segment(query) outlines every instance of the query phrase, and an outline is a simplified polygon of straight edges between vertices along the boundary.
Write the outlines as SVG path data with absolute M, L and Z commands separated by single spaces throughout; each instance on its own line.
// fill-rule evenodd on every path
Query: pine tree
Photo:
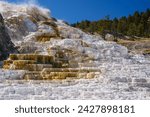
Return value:
M 135 23 L 131 23 L 127 32 L 128 35 L 131 36 L 136 36 L 136 27 Z
M 111 20 L 109 15 L 105 16 L 106 17 L 100 20 L 91 22 L 91 21 L 86 20 L 79 23 L 77 22 L 78 23 L 71 25 L 80 28 L 84 31 L 92 33 L 96 32 L 97 33 L 102 34 L 100 35 L 105 35 L 106 33 L 110 33 L 114 35 L 122 34 L 124 35 L 133 36 L 146 37 L 150 37 L 150 9 L 148 9 L 144 12 L 140 12 L 136 11 L 133 15 L 129 15 L 128 17 L 115 18 L 112 20 Z

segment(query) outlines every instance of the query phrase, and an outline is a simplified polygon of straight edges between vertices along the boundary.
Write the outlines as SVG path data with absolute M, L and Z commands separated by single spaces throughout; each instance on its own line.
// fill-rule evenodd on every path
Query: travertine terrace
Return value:
M 0 71 L 0 99 L 150 99 L 150 62 L 149 58 L 142 55 L 133 55 L 128 53 L 128 49 L 126 47 L 119 45 L 114 42 L 106 42 L 99 36 L 91 35 L 81 31 L 66 24 L 64 21 L 56 19 L 52 17 L 49 10 L 35 5 L 18 5 L 5 2 L 0 2 L 0 11 L 3 17 L 7 31 L 11 39 L 18 51 L 18 53 L 10 54 L 8 59 L 3 62 L 3 67 Z

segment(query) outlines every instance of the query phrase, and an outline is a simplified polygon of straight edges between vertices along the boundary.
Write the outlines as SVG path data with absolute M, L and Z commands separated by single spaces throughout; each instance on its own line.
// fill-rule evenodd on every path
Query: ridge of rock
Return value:
M 17 52 L 15 48 L 14 49 L 14 45 L 11 41 L 11 39 L 8 33 L 7 32 L 4 22 L 2 15 L 0 13 L 0 60 L 2 60 L 6 58 L 6 56 L 7 58 L 9 54 L 12 53 Z

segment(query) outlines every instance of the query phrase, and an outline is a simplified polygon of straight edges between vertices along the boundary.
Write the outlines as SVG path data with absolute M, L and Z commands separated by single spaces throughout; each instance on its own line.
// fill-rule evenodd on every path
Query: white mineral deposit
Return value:
M 28 4 L 20 5 L 0 1 L 0 11 L 4 19 L 6 27 L 10 36 L 12 41 L 19 50 L 20 52 L 20 57 L 18 54 L 10 55 L 9 57 L 5 62 L 4 66 L 0 70 L 0 99 L 48 99 L 56 100 L 59 99 L 123 99 L 150 99 L 150 59 L 140 55 L 129 54 L 126 47 L 119 45 L 114 42 L 109 42 L 105 41 L 99 36 L 94 36 L 81 31 L 68 25 L 63 21 L 52 18 L 49 10 L 35 5 L 30 5 Z M 29 67 L 24 67 L 26 65 Z

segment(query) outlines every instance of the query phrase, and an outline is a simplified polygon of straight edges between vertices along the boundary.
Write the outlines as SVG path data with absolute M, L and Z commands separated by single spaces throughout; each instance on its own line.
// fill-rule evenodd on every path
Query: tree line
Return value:
M 144 12 L 140 12 L 136 11 L 133 15 L 126 16 L 120 17 L 122 18 L 118 18 L 110 19 L 109 15 L 104 18 L 100 20 L 96 21 L 92 21 L 86 20 L 72 24 L 73 27 L 76 27 L 81 29 L 86 32 L 92 33 L 97 33 L 103 35 L 106 33 L 110 33 L 115 35 L 116 34 L 120 34 L 130 36 L 136 37 L 134 36 L 141 37 L 150 37 L 150 9 L 148 9 Z

